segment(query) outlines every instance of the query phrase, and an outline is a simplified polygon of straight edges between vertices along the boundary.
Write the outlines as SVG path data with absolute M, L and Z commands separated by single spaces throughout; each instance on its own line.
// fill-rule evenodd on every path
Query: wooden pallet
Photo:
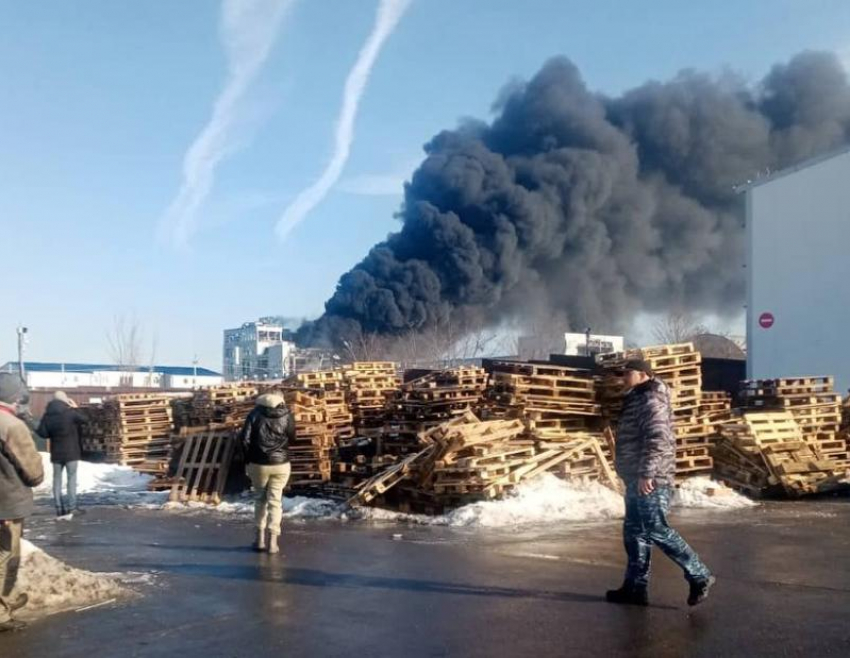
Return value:
M 169 498 L 170 502 L 199 502 L 211 504 L 219 504 L 223 493 L 236 441 L 236 436 L 233 430 L 214 429 L 206 432 L 186 436 L 176 475 L 176 482 L 172 485 Z

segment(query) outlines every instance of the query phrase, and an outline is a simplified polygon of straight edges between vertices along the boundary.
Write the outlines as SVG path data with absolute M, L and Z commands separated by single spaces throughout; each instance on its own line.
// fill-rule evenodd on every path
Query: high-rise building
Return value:
M 289 375 L 289 355 L 295 348 L 294 343 L 286 339 L 286 333 L 283 326 L 261 319 L 255 322 L 244 323 L 240 328 L 224 330 L 223 357 L 223 375 L 227 381 L 275 379 L 280 379 Z

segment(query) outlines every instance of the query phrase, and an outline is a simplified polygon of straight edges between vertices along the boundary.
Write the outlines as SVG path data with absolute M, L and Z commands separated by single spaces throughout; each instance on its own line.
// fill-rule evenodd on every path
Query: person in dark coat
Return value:
M 74 513 L 79 513 L 76 496 L 78 464 L 82 457 L 81 436 L 85 422 L 85 418 L 63 391 L 57 391 L 54 395 L 54 399 L 49 403 L 38 427 L 38 434 L 50 442 L 51 462 L 53 466 L 53 493 L 57 516 L 63 516 Z M 63 471 L 67 471 L 67 500 L 63 500 L 62 491 Z
M 33 509 L 33 498 L 32 487 L 38 486 L 44 478 L 42 461 L 28 427 L 17 417 L 18 411 L 17 405 L 26 394 L 26 387 L 17 373 L 0 373 L 0 632 L 20 630 L 26 624 L 13 618 L 13 613 L 28 603 L 28 596 L 22 592 L 12 598 L 12 592 L 16 586 L 21 557 L 21 542 L 25 518 L 31 514 Z
M 690 586 L 688 605 L 697 605 L 706 599 L 715 579 L 706 566 L 676 530 L 668 526 L 667 515 L 674 486 L 676 446 L 669 390 L 654 374 L 647 361 L 633 360 L 626 363 L 623 374 L 625 393 L 616 440 L 615 458 L 616 470 L 626 486 L 623 536 L 627 559 L 627 568 L 623 585 L 618 590 L 609 590 L 606 595 L 608 602 L 647 605 L 651 550 L 654 544 L 681 568 Z
M 281 530 L 283 492 L 290 477 L 289 443 L 295 440 L 295 424 L 282 396 L 275 394 L 265 394 L 257 398 L 256 405 L 247 418 L 240 433 L 239 438 L 245 460 L 247 473 L 251 480 L 255 498 L 255 521 L 256 529 L 255 550 L 279 553 L 278 541 Z M 266 540 L 266 530 L 269 534 L 268 544 Z

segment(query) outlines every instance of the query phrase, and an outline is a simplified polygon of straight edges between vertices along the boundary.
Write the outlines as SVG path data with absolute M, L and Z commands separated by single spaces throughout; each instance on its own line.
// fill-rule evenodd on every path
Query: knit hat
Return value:
M 283 396 L 278 394 L 268 393 L 259 396 L 256 401 L 257 406 L 261 406 L 271 408 L 276 408 L 286 403 Z
M 648 377 L 653 377 L 654 373 L 650 365 L 647 361 L 638 359 L 633 359 L 626 362 L 622 369 L 623 371 L 627 371 L 631 370 L 645 373 Z
M 77 407 L 76 403 L 68 397 L 64 391 L 59 390 L 54 393 L 54 399 L 62 402 L 66 404 L 71 407 Z
M 8 404 L 14 404 L 18 402 L 27 394 L 27 390 L 26 386 L 18 374 L 14 373 L 0 373 L 0 402 Z

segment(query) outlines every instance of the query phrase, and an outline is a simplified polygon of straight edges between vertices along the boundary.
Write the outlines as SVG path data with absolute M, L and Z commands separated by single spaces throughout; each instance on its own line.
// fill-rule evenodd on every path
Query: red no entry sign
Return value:
M 774 314 L 767 312 L 760 315 L 758 320 L 760 327 L 767 329 L 773 326 L 775 319 Z

